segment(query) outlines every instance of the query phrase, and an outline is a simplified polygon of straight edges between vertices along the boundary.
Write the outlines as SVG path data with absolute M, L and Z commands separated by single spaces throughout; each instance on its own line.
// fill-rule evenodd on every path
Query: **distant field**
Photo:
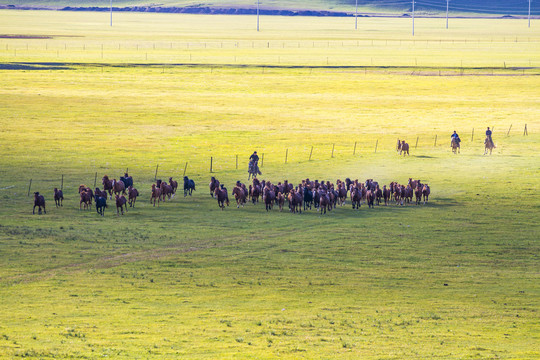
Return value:
M 0 357 L 57 358 L 288 358 L 402 359 L 407 358 L 476 358 L 535 359 L 539 357 L 539 245 L 540 57 L 540 36 L 522 20 L 452 20 L 447 31 L 441 19 L 417 19 L 416 36 L 411 36 L 411 19 L 359 19 L 357 31 L 350 19 L 264 17 L 257 33 L 253 17 L 115 14 L 112 29 L 107 14 L 0 11 L 0 344 Z M 417 177 L 431 185 L 432 197 L 426 205 L 387 206 L 353 211 L 348 204 L 322 217 L 312 210 L 299 215 L 265 211 L 262 204 L 220 211 L 206 189 L 211 175 L 219 178 L 231 191 L 235 180 L 245 181 L 247 159 L 254 149 L 264 155 L 263 178 L 297 183 L 302 179 L 373 178 L 383 184 Z M 104 173 L 117 178 L 128 168 L 142 196 L 136 207 L 117 217 L 111 201 L 103 219 L 92 211 L 79 211 L 77 185 L 99 186 Z M 155 209 L 148 202 L 153 177 L 181 179 L 187 162 L 187 173 L 199 186 L 192 199 L 179 196 Z M 33 190 L 47 195 L 47 215 L 31 215 Z M 483 132 L 492 126 L 497 147 L 491 156 L 483 156 Z M 461 155 L 450 154 L 449 134 L 456 129 L 463 139 Z M 66 200 L 62 209 L 55 209 L 51 190 L 63 184 Z M 411 146 L 411 157 L 395 155 L 396 138 L 406 139 Z

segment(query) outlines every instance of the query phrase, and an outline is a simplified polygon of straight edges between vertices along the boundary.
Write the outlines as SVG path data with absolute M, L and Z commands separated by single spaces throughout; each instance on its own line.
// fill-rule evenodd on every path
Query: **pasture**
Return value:
M 0 49 L 0 357 L 7 358 L 290 358 L 400 359 L 405 358 L 478 358 L 533 359 L 539 357 L 539 255 L 540 33 L 522 20 L 452 20 L 447 31 L 442 19 L 417 19 L 416 37 L 410 36 L 410 19 L 362 19 L 356 32 L 353 19 L 264 18 L 258 34 L 252 16 L 187 16 L 156 14 L 115 14 L 113 28 L 108 27 L 108 14 L 0 11 Z M 350 209 L 350 203 L 322 217 L 313 211 L 295 215 L 279 211 L 265 212 L 263 203 L 220 211 L 206 186 L 213 175 L 231 190 L 236 179 L 247 183 L 247 160 L 254 149 L 265 155 L 261 178 L 296 183 L 305 178 L 324 180 L 373 178 L 381 184 L 418 178 L 432 186 L 429 204 Z M 79 211 L 78 185 L 99 186 L 102 175 L 118 178 L 128 168 L 141 195 L 135 208 L 117 217 L 111 200 L 103 218 L 94 211 Z M 198 184 L 193 197 L 178 196 L 154 209 L 149 202 L 153 177 L 181 179 L 187 162 L 186 174 Z M 32 215 L 31 187 L 46 196 L 47 215 Z M 492 156 L 482 156 L 485 127 L 494 127 L 495 149 Z M 460 155 L 450 153 L 450 134 L 456 129 L 463 141 Z M 394 150 L 397 137 L 411 144 L 411 156 L 399 157 Z M 53 187 L 60 187 L 63 175 L 64 207 L 54 208 Z

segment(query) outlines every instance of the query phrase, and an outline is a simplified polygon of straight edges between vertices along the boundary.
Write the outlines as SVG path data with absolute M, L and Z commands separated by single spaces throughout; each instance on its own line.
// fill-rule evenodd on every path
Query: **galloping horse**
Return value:
M 216 188 L 219 188 L 220 182 L 215 177 L 211 177 L 211 181 L 209 185 L 210 193 L 211 196 L 214 197 Z
M 115 195 L 116 205 L 117 211 L 117 215 L 119 215 L 119 209 L 120 209 L 122 216 L 124 213 L 124 207 L 126 212 L 127 212 L 127 203 L 126 199 L 123 195 L 119 196 L 120 195 Z
M 35 192 L 34 195 L 34 201 L 33 214 L 35 214 L 35 208 L 37 205 L 38 209 L 38 214 L 41 214 L 41 209 L 43 206 L 43 210 L 46 215 L 45 200 L 44 196 L 39 194 L 39 192 Z
M 104 175 L 103 179 L 102 177 L 103 190 L 109 193 L 109 196 L 111 200 L 112 198 L 112 191 L 113 189 L 112 182 L 109 178 L 108 175 Z
M 457 150 L 457 153 L 460 153 L 460 145 L 456 138 L 454 136 L 451 141 L 451 145 L 452 151 L 455 155 L 456 153 Z
M 350 195 L 353 209 L 359 209 L 361 205 L 361 193 L 359 189 L 355 187 L 354 186 L 351 190 L 351 195 Z
M 152 189 L 150 202 L 151 204 L 153 199 L 153 206 L 155 207 L 157 201 L 159 208 L 159 204 L 161 196 L 161 189 L 158 187 L 156 187 L 156 184 L 152 184 Z
M 192 192 L 196 190 L 195 188 L 195 184 L 194 180 L 190 179 L 186 176 L 184 176 L 184 197 L 186 197 L 188 195 L 192 196 Z
M 172 188 L 172 191 L 173 195 L 175 194 L 178 187 L 178 182 L 172 179 L 172 177 L 169 177 L 169 184 Z
M 492 139 L 490 137 L 486 137 L 485 141 L 484 142 L 485 146 L 485 150 L 484 155 L 486 155 L 489 149 L 490 156 L 491 154 L 493 149 L 496 148 L 495 144 L 494 144 Z
M 259 175 L 263 175 L 262 174 L 259 169 L 258 165 L 258 161 L 250 161 L 248 167 L 248 180 L 250 180 L 252 178 L 256 178 L 258 174 Z
M 117 181 L 116 179 L 113 179 L 112 182 L 112 192 L 116 195 L 124 195 L 126 194 L 125 190 L 126 188 L 124 182 L 120 180 L 121 181 Z
M 272 210 L 273 205 L 275 200 L 276 200 L 276 196 L 274 190 L 270 189 L 269 187 L 265 187 L 264 189 L 263 196 L 266 208 L 266 211 Z
M 137 189 L 133 188 L 133 186 L 129 186 L 128 189 L 128 195 L 129 203 L 130 207 L 135 207 L 136 198 L 139 196 L 139 193 Z
M 62 204 L 63 200 L 64 199 L 62 190 L 58 190 L 57 188 L 54 188 L 54 198 L 56 207 L 63 206 Z
M 217 187 L 214 192 L 214 197 L 217 198 L 218 206 L 222 209 L 220 210 L 224 210 L 225 207 L 225 203 L 228 207 L 229 205 L 229 200 L 227 190 L 222 184 L 221 187 Z
M 244 207 L 244 205 L 246 202 L 246 195 L 241 185 L 238 185 L 234 187 L 232 192 L 234 196 L 237 203 L 237 208 L 241 207 L 240 206 Z
M 404 156 L 406 155 L 404 154 L 409 155 L 409 144 L 404 141 L 406 140 L 402 140 L 399 146 L 398 147 L 399 155 L 401 155 L 402 151 Z
M 428 201 L 430 192 L 430 187 L 426 184 L 424 184 L 422 191 L 423 198 L 424 200 L 424 204 Z

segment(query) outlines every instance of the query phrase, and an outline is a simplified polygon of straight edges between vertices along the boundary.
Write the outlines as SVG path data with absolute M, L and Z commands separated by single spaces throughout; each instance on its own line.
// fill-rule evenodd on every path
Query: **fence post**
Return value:
M 262 153 L 261 162 L 261 167 L 263 167 L 264 161 L 264 153 Z
M 333 156 L 334 154 L 335 143 L 334 145 L 333 143 L 331 158 L 335 157 Z
M 95 173 L 94 188 L 96 187 L 97 177 L 97 172 Z
M 355 154 L 357 142 L 354 143 L 353 156 L 355 155 Z
M 288 149 L 286 149 L 286 152 L 285 163 L 287 163 L 288 153 Z
M 416 150 L 417 146 L 419 140 L 419 136 L 417 136 L 416 145 L 415 143 L 415 148 Z
M 524 131 L 523 135 L 525 136 L 526 134 L 528 137 L 527 124 L 525 124 Z
M 471 142 L 473 142 L 474 136 L 474 128 L 472 129 Z
M 236 171 L 238 168 L 238 155 L 236 155 Z
M 507 133 L 507 136 L 509 136 L 510 131 L 512 127 L 512 124 L 511 124 Z
M 183 174 L 183 176 L 185 176 L 188 164 L 188 162 L 186 162 Z
M 28 195 L 29 197 L 32 182 L 32 179 L 30 179 L 28 191 L 27 197 Z
M 211 157 L 210 162 L 210 173 L 212 173 L 213 167 L 212 169 L 213 165 L 213 157 Z
M 437 135 L 435 135 L 434 147 L 436 147 L 437 139 Z
M 375 153 L 376 153 L 378 145 L 378 140 L 377 138 L 375 149 Z
M 62 173 L 61 186 L 61 191 L 63 191 L 63 180 L 64 176 Z
M 157 179 L 158 168 L 159 164 L 157 164 L 155 173 L 155 177 L 154 181 L 158 180 Z
M 312 145 L 309 157 L 309 161 L 311 161 L 312 154 L 313 148 L 313 147 Z

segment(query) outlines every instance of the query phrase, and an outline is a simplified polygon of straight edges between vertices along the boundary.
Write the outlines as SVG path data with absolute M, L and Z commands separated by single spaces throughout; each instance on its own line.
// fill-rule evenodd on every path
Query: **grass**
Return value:
M 102 14 L 19 12 L 0 12 L 2 34 L 84 35 L 40 40 L 1 39 L 0 65 L 30 66 L 17 70 L 0 69 L 0 203 L 0 356 L 7 358 L 313 358 L 537 358 L 539 293 L 538 280 L 538 186 L 539 114 L 537 54 L 539 38 L 521 28 L 521 22 L 456 21 L 456 28 L 446 32 L 428 20 L 430 34 L 411 38 L 405 31 L 407 20 L 382 18 L 356 33 L 336 19 L 298 19 L 312 31 L 284 32 L 283 27 L 290 19 L 268 19 L 272 27 L 260 34 L 249 32 L 251 18 L 122 14 L 113 30 L 98 27 Z M 418 178 L 430 183 L 433 197 L 425 206 L 392 206 L 352 211 L 348 205 L 321 217 L 313 211 L 297 215 L 265 211 L 260 204 L 220 211 L 205 189 L 210 176 L 215 175 L 229 187 L 244 176 L 246 159 L 254 149 L 265 154 L 263 177 L 274 180 L 373 178 L 382 183 Z M 93 211 L 79 211 L 76 189 L 80 183 L 93 184 L 95 173 L 117 177 L 128 167 L 143 198 L 126 216 L 115 216 L 111 205 L 102 219 Z M 179 197 L 154 209 L 147 203 L 157 164 L 159 177 L 181 177 L 187 160 L 187 173 L 198 185 L 194 198 Z M 31 178 L 33 190 L 46 194 L 48 215 L 32 215 L 28 187 Z M 486 126 L 494 126 L 497 146 L 492 156 L 483 156 L 482 133 Z M 464 140 L 461 155 L 451 155 L 447 138 L 455 128 Z M 52 189 L 59 186 L 63 174 L 66 199 L 62 210 L 53 207 Z M 400 159 L 394 152 L 396 137 L 408 139 L 412 156 Z M 197 44 L 197 59 L 181 67 L 173 56 L 188 56 L 186 44 Z M 417 66 L 391 54 L 403 52 L 419 59 Z M 315 55 L 337 59 L 334 64 L 315 64 Z M 251 42 L 271 44 L 270 51 L 248 47 Z M 151 55 L 148 61 L 140 60 L 143 45 Z M 529 57 L 532 65 L 523 73 L 520 67 Z M 209 173 L 209 157 L 214 157 L 214 174 Z M 456 61 L 465 58 L 464 76 Z M 340 45 L 358 38 L 359 46 Z M 531 134 L 522 137 L 525 122 Z M 101 60 L 100 43 L 107 49 Z

